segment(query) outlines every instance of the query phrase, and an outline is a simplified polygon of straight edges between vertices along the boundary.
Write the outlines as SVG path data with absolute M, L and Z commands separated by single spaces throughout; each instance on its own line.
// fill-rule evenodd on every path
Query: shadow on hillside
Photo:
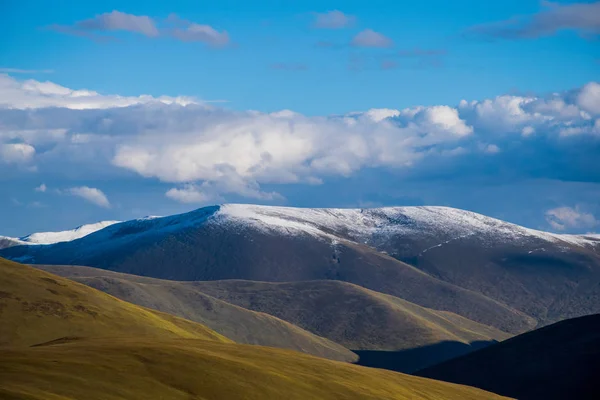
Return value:
M 461 342 L 449 341 L 445 341 L 436 344 L 407 350 L 395 351 L 363 350 L 351 350 L 359 355 L 359 359 L 355 364 L 368 367 L 387 369 L 404 373 L 412 373 L 422 369 L 483 348 L 498 342 L 495 341 L 478 341 L 467 344 Z

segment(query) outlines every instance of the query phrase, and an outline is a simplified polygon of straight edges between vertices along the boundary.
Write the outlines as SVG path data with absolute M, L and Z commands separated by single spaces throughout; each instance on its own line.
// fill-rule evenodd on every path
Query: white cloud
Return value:
M 361 47 L 388 48 L 393 46 L 393 41 L 389 38 L 382 34 L 374 31 L 370 29 L 365 29 L 357 34 L 351 41 L 352 46 Z
M 105 13 L 98 15 L 93 18 L 77 22 L 73 28 L 85 31 L 127 31 L 141 34 L 150 37 L 155 37 L 160 34 L 153 19 L 147 16 L 140 16 L 129 14 L 115 10 L 109 13 Z
M 187 184 L 180 188 L 173 188 L 167 191 L 165 194 L 167 197 L 182 203 L 203 204 L 208 204 L 212 202 L 217 202 L 221 200 L 220 196 L 214 197 L 200 191 L 200 188 L 191 184 Z
M 79 36 L 88 37 L 95 40 L 114 40 L 114 37 L 96 34 L 105 32 L 124 31 L 136 33 L 152 38 L 167 36 L 183 41 L 192 42 L 202 42 L 215 47 L 222 47 L 230 43 L 229 34 L 225 31 L 220 32 L 209 25 L 196 23 L 180 18 L 175 14 L 171 14 L 166 20 L 156 20 L 148 16 L 128 14 L 115 10 L 109 13 L 100 14 L 90 19 L 80 21 L 71 26 L 55 25 L 49 27 L 58 32 Z
M 511 96 L 472 102 L 462 101 L 458 107 L 443 105 L 402 109 L 378 109 L 331 116 L 308 116 L 289 110 L 271 113 L 252 111 L 239 112 L 190 103 L 184 107 L 153 100 L 123 109 L 120 96 L 106 96 L 85 90 L 72 90 L 51 82 L 21 81 L 5 77 L 12 91 L 8 95 L 0 89 L 0 100 L 7 105 L 0 109 L 0 147 L 16 165 L 16 159 L 38 166 L 40 170 L 67 174 L 76 171 L 84 178 L 86 171 L 100 171 L 104 174 L 132 171 L 145 178 L 155 178 L 173 185 L 166 196 L 179 201 L 200 203 L 230 194 L 267 201 L 281 198 L 277 193 L 264 190 L 265 185 L 303 183 L 316 185 L 331 176 L 351 176 L 362 169 L 382 168 L 420 171 L 420 167 L 434 169 L 444 157 L 444 170 L 466 157 L 481 157 L 482 151 L 497 155 L 485 158 L 486 162 L 504 162 L 502 169 L 527 169 L 531 165 L 536 174 L 551 173 L 553 163 L 564 155 L 569 162 L 554 170 L 574 174 L 585 166 L 586 179 L 595 179 L 599 172 L 589 168 L 594 157 L 589 155 L 599 148 L 600 116 L 590 107 L 582 108 L 581 97 L 591 86 L 546 98 Z M 95 93 L 91 110 L 75 111 L 78 99 L 89 97 L 89 93 Z M 22 111 L 23 99 L 27 98 L 33 109 Z
M 176 27 L 166 30 L 170 35 L 182 41 L 191 42 L 201 42 L 214 47 L 224 47 L 230 43 L 230 37 L 226 31 L 219 31 L 210 25 L 200 24 L 183 19 L 179 17 L 175 14 L 171 14 L 166 21 Z
M 594 82 L 590 82 L 584 86 L 578 96 L 578 103 L 581 108 L 592 113 L 600 114 L 600 83 Z
M 16 108 L 21 109 L 47 107 L 62 107 L 74 109 L 97 109 L 132 106 L 130 105 L 156 103 L 186 105 L 198 102 L 197 100 L 187 97 L 176 97 L 162 96 L 157 98 L 147 95 L 125 97 L 117 95 L 102 95 L 94 91 L 84 89 L 80 90 L 74 90 L 49 82 L 42 82 L 34 80 L 19 81 L 8 75 L 0 74 L 0 107 Z
M 22 143 L 6 143 L 4 144 L 0 144 L 0 160 L 6 163 L 13 164 L 23 164 L 27 163 L 31 161 L 35 155 L 36 151 L 34 147 L 28 144 Z
M 314 27 L 322 29 L 338 29 L 345 28 L 354 24 L 356 18 L 353 16 L 345 14 L 343 12 L 336 10 L 323 13 L 315 13 L 315 19 L 313 25 Z
M 501 151 L 499 147 L 497 145 L 493 144 L 488 144 L 490 145 L 485 146 L 484 151 L 485 153 L 492 154 L 496 154 L 500 152 Z
M 37 192 L 46 192 L 47 188 L 47 187 L 43 182 L 42 184 L 34 189 Z
M 100 190 L 96 188 L 92 188 L 85 186 L 75 187 L 67 189 L 66 193 L 83 198 L 91 203 L 104 208 L 110 208 L 110 203 L 106 195 Z
M 600 221 L 595 218 L 593 214 L 582 211 L 579 207 L 572 208 L 570 207 L 560 207 L 546 211 L 546 219 L 547 221 L 553 229 L 562 231 L 572 229 L 592 229 L 599 225 Z

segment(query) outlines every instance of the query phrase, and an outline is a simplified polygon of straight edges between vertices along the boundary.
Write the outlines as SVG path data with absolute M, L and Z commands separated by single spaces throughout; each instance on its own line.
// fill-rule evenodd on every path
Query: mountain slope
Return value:
M 86 267 L 68 266 L 39 266 L 45 270 L 91 286 L 127 301 L 163 311 L 199 322 L 238 342 L 262 344 L 272 336 L 261 326 L 250 325 L 247 317 L 229 312 L 224 305 L 219 305 L 217 298 L 241 307 L 274 316 L 354 350 L 396 351 L 413 349 L 445 343 L 454 343 L 447 352 L 428 358 L 427 363 L 418 357 L 401 371 L 414 371 L 412 367 L 421 368 L 470 351 L 470 344 L 476 342 L 480 346 L 508 338 L 509 334 L 477 323 L 452 313 L 428 309 L 395 297 L 379 293 L 342 281 L 309 281 L 285 283 L 275 283 L 235 280 L 194 282 L 162 280 L 119 273 Z M 282 335 L 279 343 L 267 342 L 277 347 L 290 347 L 287 341 L 294 340 Z M 248 325 L 252 341 L 236 333 Z M 306 347 L 299 346 L 303 351 L 315 354 Z
M 597 399 L 600 392 L 600 384 L 598 380 L 600 352 L 600 315 L 591 315 L 563 321 L 515 337 L 503 342 L 450 361 L 419 371 L 416 375 L 470 385 L 525 400 L 574 398 L 581 399 Z
M 187 282 L 179 282 L 140 277 L 92 268 L 72 266 L 38 266 L 46 271 L 82 283 L 131 303 L 161 311 L 203 324 L 237 343 L 286 348 L 339 361 L 356 361 L 358 357 L 348 349 L 332 341 L 316 335 L 295 325 L 265 313 L 252 311 L 229 303 L 203 293 Z
M 143 337 L 170 338 L 192 338 L 229 342 L 231 341 L 200 324 L 166 314 L 130 304 L 89 287 L 37 269 L 5 260 L 0 258 L 0 346 L 29 346 L 66 337 L 116 337 L 129 335 Z
M 122 339 L 118 340 L 86 340 L 15 350 L 0 349 L 0 397 L 14 399 L 151 399 L 283 399 L 416 399 L 502 399 L 499 396 L 477 389 L 380 370 L 327 360 L 285 350 L 235 344 L 225 344 L 196 340 L 154 340 Z
M 399 350 L 421 346 L 447 340 L 467 343 L 480 340 L 503 340 L 510 335 L 474 322 L 454 314 L 428 309 L 395 297 L 375 292 L 349 283 L 337 281 L 310 281 L 286 283 L 275 283 L 229 280 L 219 281 L 194 282 L 190 284 L 203 292 L 244 307 L 274 315 L 353 349 Z
M 203 208 L 189 213 L 169 217 L 130 221 L 113 225 L 77 240 L 46 246 L 18 246 L 0 250 L 0 254 L 19 261 L 41 264 L 77 264 L 159 278 L 182 280 L 240 279 L 265 281 L 342 280 L 398 297 L 425 307 L 453 312 L 470 319 L 512 333 L 518 333 L 559 319 L 600 311 L 600 239 L 593 236 L 558 235 L 528 229 L 470 212 L 442 207 L 401 207 L 374 209 L 305 209 L 243 205 L 226 205 Z

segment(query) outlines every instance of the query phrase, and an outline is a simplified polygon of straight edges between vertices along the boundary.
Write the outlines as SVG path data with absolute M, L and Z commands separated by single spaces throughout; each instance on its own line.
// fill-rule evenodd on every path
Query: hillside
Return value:
M 40 266 L 38 267 L 52 273 L 87 285 L 128 302 L 174 315 L 203 324 L 237 343 L 252 344 L 290 349 L 339 361 L 356 361 L 358 356 L 341 345 L 312 333 L 288 322 L 265 313 L 252 311 L 218 299 L 202 292 L 187 282 L 179 282 L 140 277 L 92 268 L 71 266 Z
M 190 338 L 229 342 L 230 340 L 200 324 L 177 317 L 128 303 L 89 287 L 37 269 L 32 267 L 11 262 L 0 258 L 0 314 L 2 322 L 0 326 L 0 346 L 29 346 L 67 337 L 120 337 L 124 336 L 160 338 Z
M 582 399 L 597 399 L 600 392 L 600 384 L 598 380 L 600 352 L 600 315 L 596 314 L 562 321 L 546 327 L 514 337 L 501 343 L 417 372 L 421 376 L 474 386 L 524 400 L 561 399 L 573 398 Z
M 119 340 L 85 340 L 21 349 L 0 349 L 0 397 L 12 399 L 99 399 L 181 399 L 200 398 L 209 400 L 224 399 L 349 399 L 428 399 L 501 399 L 497 395 L 468 387 L 322 359 L 286 350 L 235 344 L 226 344 L 196 340 L 152 340 L 123 339 Z
M 232 314 L 230 303 L 255 311 L 273 316 L 353 350 L 397 351 L 415 349 L 444 344 L 448 351 L 415 358 L 400 371 L 407 372 L 434 364 L 469 351 L 473 342 L 480 347 L 510 337 L 507 333 L 474 322 L 455 314 L 428 309 L 392 296 L 382 294 L 351 284 L 339 281 L 314 281 L 283 283 L 274 283 L 232 280 L 226 281 L 180 282 L 141 277 L 86 267 L 68 266 L 39 266 L 47 271 L 81 282 L 130 302 L 163 311 L 199 322 L 238 342 L 262 344 L 267 342 L 276 347 L 289 348 L 289 336 L 280 336 L 279 341 L 262 325 L 250 325 L 248 319 L 238 314 Z M 249 336 L 243 336 L 236 333 L 247 327 Z
M 22 245 L 0 250 L 0 255 L 27 263 L 84 265 L 157 278 L 177 280 L 211 280 L 234 279 L 283 282 L 327 279 L 345 281 L 379 292 L 392 295 L 427 308 L 452 312 L 472 320 L 507 332 L 518 333 L 558 320 L 600 311 L 600 238 L 593 236 L 560 235 L 529 229 L 474 213 L 443 207 L 396 207 L 373 209 L 308 209 L 243 205 L 223 205 L 203 208 L 184 214 L 167 217 L 135 220 L 115 224 L 76 240 L 50 245 Z

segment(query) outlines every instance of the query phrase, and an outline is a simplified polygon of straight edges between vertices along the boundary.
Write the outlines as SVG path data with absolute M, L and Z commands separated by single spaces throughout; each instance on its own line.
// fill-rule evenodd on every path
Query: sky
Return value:
M 600 2 L 516 0 L 498 2 L 425 0 L 420 2 L 362 1 L 159 1 L 3 1 L 0 7 L 0 63 L 0 235 L 19 236 L 33 232 L 61 230 L 101 220 L 124 220 L 151 215 L 168 215 L 216 203 L 235 202 L 308 207 L 360 207 L 438 205 L 463 208 L 533 228 L 566 233 L 600 233 Z

